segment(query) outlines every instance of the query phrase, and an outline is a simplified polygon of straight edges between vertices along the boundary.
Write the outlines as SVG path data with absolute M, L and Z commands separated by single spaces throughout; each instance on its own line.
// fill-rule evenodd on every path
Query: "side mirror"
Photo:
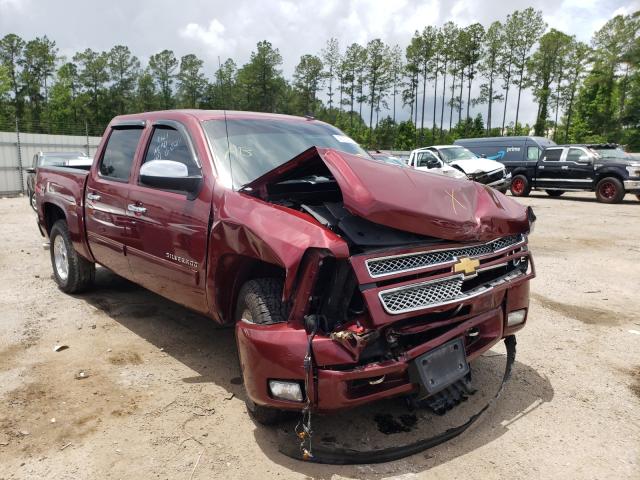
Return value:
M 592 163 L 592 162 L 591 158 L 587 155 L 582 155 L 578 158 L 578 162 L 588 164 Z
M 486 158 L 486 154 L 480 154 L 480 158 Z
M 26 172 L 29 174 L 34 174 L 36 173 L 36 169 L 33 167 L 28 167 L 30 168 L 26 168 Z
M 153 160 L 143 164 L 140 170 L 140 182 L 147 186 L 163 189 L 179 191 L 189 193 L 191 198 L 195 198 L 195 194 L 199 191 L 202 181 L 202 175 L 189 175 L 187 166 L 182 163 L 170 160 Z
M 439 160 L 435 159 L 431 159 L 427 161 L 427 168 L 431 169 L 436 168 L 440 168 L 441 166 L 441 164 Z

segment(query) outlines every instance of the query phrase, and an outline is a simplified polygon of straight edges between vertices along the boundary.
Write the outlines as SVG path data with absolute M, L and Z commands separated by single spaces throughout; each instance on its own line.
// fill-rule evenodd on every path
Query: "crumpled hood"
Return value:
M 488 159 L 480 158 L 475 159 L 461 160 L 452 161 L 449 165 L 454 165 L 459 167 L 467 174 L 483 173 L 487 173 L 492 172 L 499 169 L 504 168 L 504 165 L 496 161 Z
M 454 179 L 444 176 L 383 163 L 327 148 L 312 147 L 293 159 L 260 177 L 243 188 L 247 190 L 268 190 L 268 185 L 314 173 L 321 174 L 322 163 L 335 179 L 342 193 L 344 206 L 352 213 L 375 223 L 417 234 L 453 241 L 486 241 L 502 236 L 528 232 L 529 228 L 528 208 L 489 187 L 471 181 Z

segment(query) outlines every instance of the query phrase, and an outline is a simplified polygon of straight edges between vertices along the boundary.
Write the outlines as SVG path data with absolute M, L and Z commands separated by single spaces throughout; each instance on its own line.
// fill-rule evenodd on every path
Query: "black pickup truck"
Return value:
M 555 197 L 562 195 L 566 191 L 595 191 L 597 200 L 604 203 L 619 203 L 627 193 L 634 194 L 640 201 L 640 161 L 627 154 L 617 144 L 577 144 L 552 146 L 546 148 L 537 161 L 514 162 L 508 166 L 512 176 L 510 191 L 515 196 L 528 196 L 532 189 L 543 190 L 549 195 Z

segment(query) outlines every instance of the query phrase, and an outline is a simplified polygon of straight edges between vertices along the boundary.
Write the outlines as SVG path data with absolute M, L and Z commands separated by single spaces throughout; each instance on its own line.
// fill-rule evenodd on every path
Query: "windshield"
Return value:
M 449 147 L 445 148 L 437 149 L 446 163 L 450 163 L 457 160 L 477 159 L 478 157 L 473 153 L 467 149 L 463 147 Z
M 298 155 L 312 146 L 331 148 L 367 158 L 371 158 L 357 143 L 336 128 L 323 123 L 285 119 L 228 119 L 226 123 L 219 120 L 212 120 L 203 122 L 204 129 L 210 141 L 214 154 L 220 161 L 220 167 L 229 170 L 224 173 L 232 180 L 233 188 L 240 188 Z
M 591 150 L 595 151 L 603 160 L 610 159 L 614 159 L 631 160 L 634 158 L 623 150 L 618 148 L 600 149 L 595 148 Z

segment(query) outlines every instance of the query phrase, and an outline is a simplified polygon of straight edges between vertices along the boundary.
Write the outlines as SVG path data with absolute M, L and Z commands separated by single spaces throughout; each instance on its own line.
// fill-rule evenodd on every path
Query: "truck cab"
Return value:
M 545 149 L 537 162 L 531 164 L 527 162 L 514 166 L 511 193 L 515 196 L 527 196 L 532 189 L 543 190 L 550 196 L 557 197 L 568 191 L 594 191 L 598 201 L 605 203 L 619 203 L 626 193 L 640 195 L 640 163 L 622 150 L 617 144 L 575 144 L 572 145 L 551 146 Z

